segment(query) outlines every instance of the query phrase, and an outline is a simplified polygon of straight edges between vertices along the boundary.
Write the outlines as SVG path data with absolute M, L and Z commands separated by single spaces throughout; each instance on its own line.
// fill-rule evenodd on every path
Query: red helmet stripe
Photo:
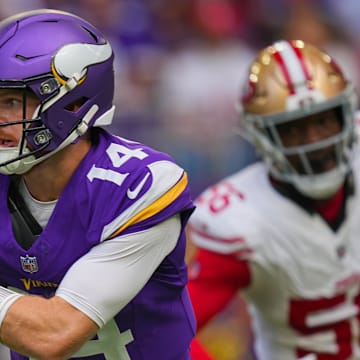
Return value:
M 313 88 L 310 81 L 311 79 L 311 77 L 307 67 L 304 61 L 303 53 L 301 52 L 299 48 L 294 46 L 291 44 L 292 47 L 298 59 L 305 76 L 305 77 L 308 81 L 307 80 L 307 85 L 309 88 Z
M 275 44 L 274 49 L 276 50 L 273 55 L 275 60 L 280 67 L 283 73 L 285 79 L 288 85 L 290 95 L 294 95 L 296 93 L 298 85 L 305 86 L 311 89 L 311 84 L 309 81 L 311 78 L 310 74 L 304 60 L 304 57 L 302 51 L 292 43 L 287 41 L 282 41 Z
M 287 82 L 290 94 L 292 94 L 292 96 L 295 92 L 294 86 L 289 72 L 284 60 L 279 51 L 278 51 L 274 53 L 274 59 L 276 60 L 280 67 L 282 71 L 286 81 Z

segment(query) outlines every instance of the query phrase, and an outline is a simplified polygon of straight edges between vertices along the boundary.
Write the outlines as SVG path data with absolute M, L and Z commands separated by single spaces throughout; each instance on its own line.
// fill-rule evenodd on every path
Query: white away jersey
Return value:
M 346 220 L 335 233 L 318 214 L 311 214 L 277 192 L 270 183 L 265 165 L 257 162 L 244 170 L 227 178 L 204 192 L 197 201 L 197 208 L 190 220 L 190 224 L 193 229 L 192 238 L 197 246 L 223 254 L 233 254 L 241 261 L 249 261 L 251 272 L 251 283 L 243 292 L 251 304 L 257 308 L 254 321 L 262 343 L 258 348 L 260 354 L 259 359 L 286 360 L 300 359 L 331 360 L 360 359 L 360 197 L 356 195 L 347 201 Z M 356 189 L 360 187 L 358 171 L 355 175 Z

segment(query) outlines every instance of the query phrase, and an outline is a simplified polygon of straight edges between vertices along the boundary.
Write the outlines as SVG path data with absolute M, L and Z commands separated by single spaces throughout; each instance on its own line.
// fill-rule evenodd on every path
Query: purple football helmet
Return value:
M 0 172 L 5 174 L 24 173 L 37 164 L 76 140 L 87 131 L 88 127 L 110 125 L 114 112 L 113 100 L 114 88 L 113 52 L 109 43 L 95 27 L 79 17 L 67 12 L 45 9 L 21 13 L 0 22 L 0 88 L 17 88 L 32 91 L 39 100 L 39 105 L 31 119 L 25 119 L 25 111 L 22 119 L 15 119 L 10 124 L 23 123 L 23 136 L 17 147 L 0 147 Z M 75 110 L 69 105 L 81 103 L 80 107 Z M 9 123 L 0 125 L 9 126 Z

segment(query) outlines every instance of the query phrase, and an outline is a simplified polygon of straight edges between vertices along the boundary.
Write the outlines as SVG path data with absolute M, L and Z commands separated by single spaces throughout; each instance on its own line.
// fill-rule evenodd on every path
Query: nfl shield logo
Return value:
M 38 271 L 38 265 L 36 257 L 31 257 L 28 255 L 25 256 L 27 257 L 20 256 L 21 263 L 22 269 L 26 272 L 30 273 L 34 273 Z

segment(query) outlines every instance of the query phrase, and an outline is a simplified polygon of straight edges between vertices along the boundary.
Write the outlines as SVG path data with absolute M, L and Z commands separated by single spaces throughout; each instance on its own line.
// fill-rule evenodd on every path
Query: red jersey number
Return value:
M 206 195 L 200 196 L 197 201 L 200 203 L 207 203 L 211 212 L 214 214 L 216 214 L 226 209 L 230 204 L 233 197 L 237 198 L 244 199 L 244 195 L 236 189 L 235 189 L 231 183 L 225 182 L 221 184 L 213 186 Z
M 317 355 L 316 360 L 342 360 L 349 359 L 353 353 L 352 344 L 354 334 L 352 332 L 353 324 L 350 323 L 356 321 L 356 327 L 359 327 L 359 317 L 357 309 L 360 307 L 360 295 L 352 296 L 343 294 L 330 298 L 325 298 L 314 300 L 292 300 L 290 303 L 290 325 L 304 338 L 309 338 L 313 335 L 320 335 L 328 332 L 334 340 L 330 345 L 330 340 L 326 341 L 326 348 L 320 349 L 322 345 L 318 344 L 317 349 L 312 348 L 297 348 L 297 356 L 302 357 L 309 354 L 316 353 Z M 354 312 L 357 314 L 354 318 Z M 318 321 L 313 319 L 317 317 Z

